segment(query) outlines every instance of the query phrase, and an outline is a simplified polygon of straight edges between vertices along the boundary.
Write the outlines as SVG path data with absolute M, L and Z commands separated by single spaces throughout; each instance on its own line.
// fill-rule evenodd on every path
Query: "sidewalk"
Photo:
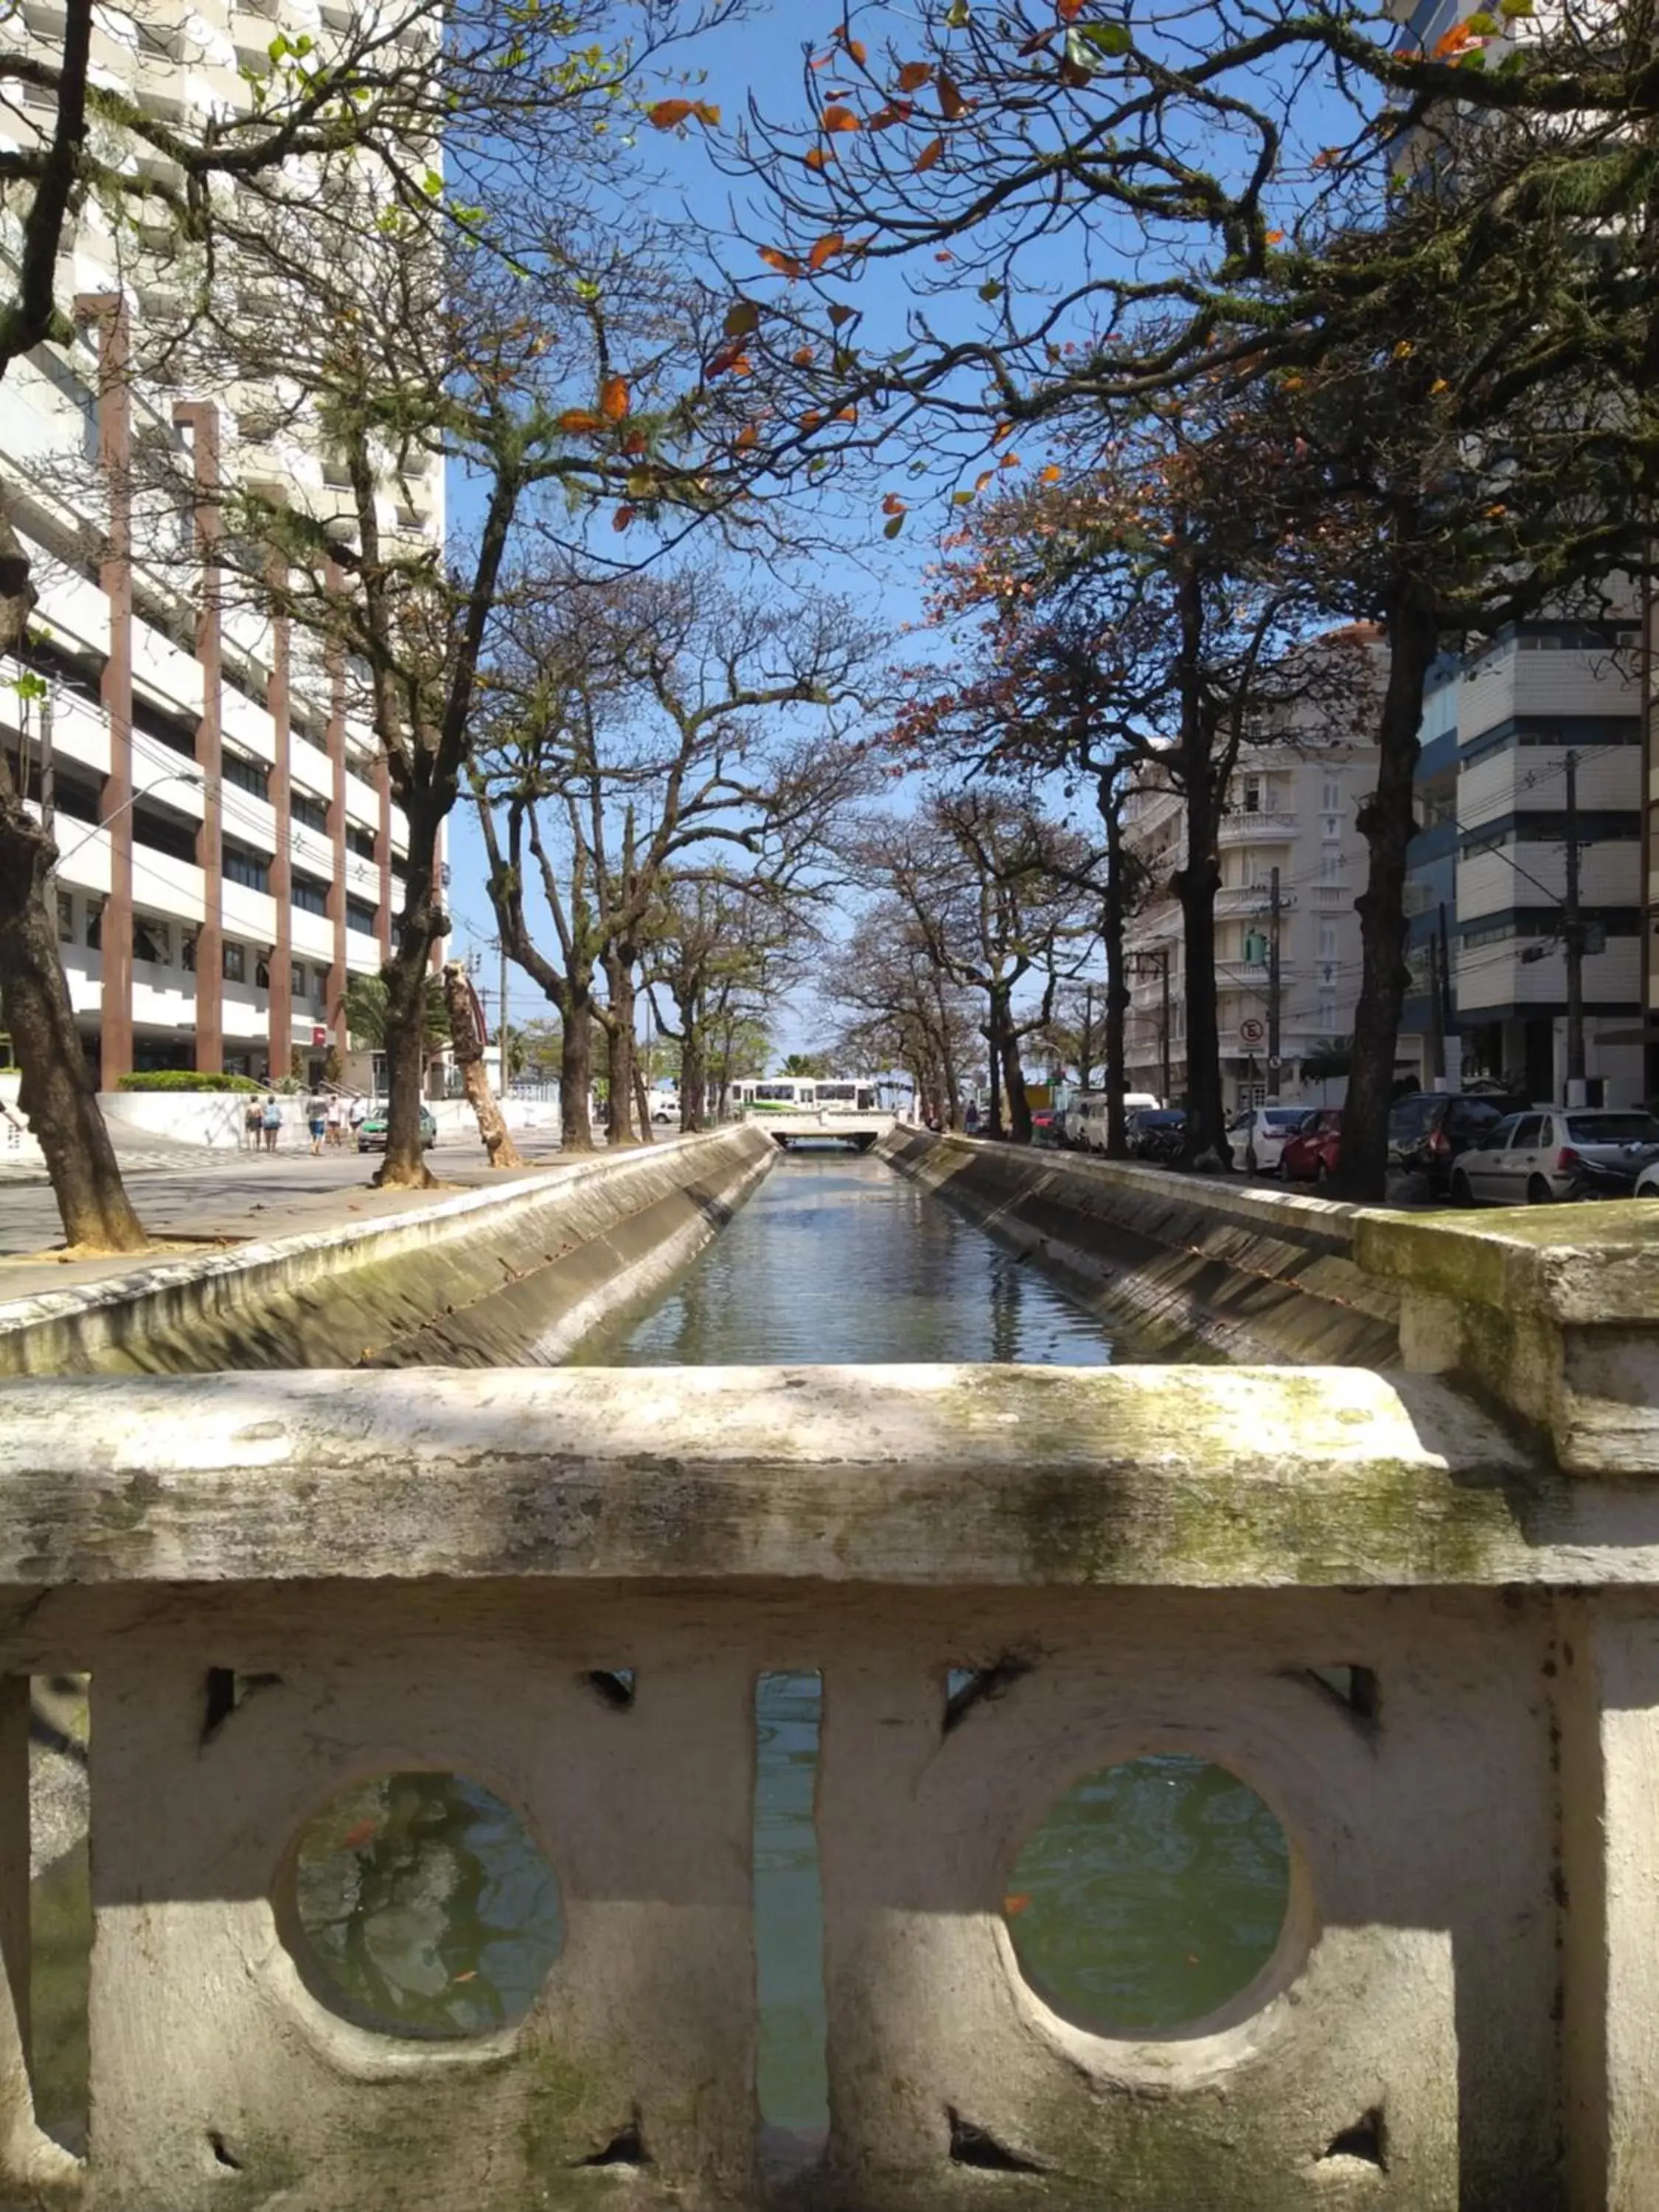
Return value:
M 382 1192 L 370 1187 L 380 1156 L 341 1152 L 313 1158 L 307 1149 L 263 1156 L 187 1148 L 164 1156 L 161 1167 L 136 1172 L 130 1194 L 143 1224 L 160 1240 L 188 1240 L 171 1252 L 70 1262 L 49 1255 L 62 1241 L 61 1222 L 49 1185 L 0 1186 L 0 1303 L 196 1257 L 213 1244 L 268 1239 L 408 1211 L 429 1202 L 434 1193 L 402 1190 Z M 552 1139 L 529 1135 L 518 1140 L 527 1164 L 521 1170 L 491 1171 L 477 1142 L 438 1146 L 427 1157 L 439 1182 L 451 1189 L 498 1185 L 519 1176 L 567 1170 L 581 1156 L 561 1156 Z M 124 1151 L 123 1173 L 133 1172 Z

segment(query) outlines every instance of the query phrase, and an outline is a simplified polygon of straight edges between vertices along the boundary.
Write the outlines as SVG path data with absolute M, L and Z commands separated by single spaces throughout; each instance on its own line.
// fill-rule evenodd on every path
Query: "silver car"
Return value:
M 1508 1116 L 1491 1131 L 1487 1143 L 1459 1156 L 1450 1182 L 1454 1205 L 1546 1203 L 1567 1194 L 1583 1166 L 1616 1163 L 1630 1146 L 1659 1143 L 1659 1123 L 1643 1109 L 1537 1108 Z

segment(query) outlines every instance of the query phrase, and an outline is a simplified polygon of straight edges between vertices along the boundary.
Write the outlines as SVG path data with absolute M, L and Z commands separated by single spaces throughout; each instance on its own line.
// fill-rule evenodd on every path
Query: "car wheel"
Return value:
M 1548 1182 L 1541 1176 L 1534 1176 L 1528 1182 L 1526 1193 L 1527 1202 L 1531 1206 L 1552 1202 L 1554 1194 Z
M 1461 1170 L 1455 1172 L 1451 1179 L 1450 1195 L 1452 1205 L 1462 1207 L 1472 1207 L 1475 1203 L 1475 1197 L 1468 1176 Z

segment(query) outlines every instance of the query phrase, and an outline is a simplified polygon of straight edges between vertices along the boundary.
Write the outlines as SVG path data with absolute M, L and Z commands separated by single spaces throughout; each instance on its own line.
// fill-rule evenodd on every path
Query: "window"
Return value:
M 1319 926 L 1318 940 L 1318 957 L 1322 962 L 1334 960 L 1338 957 L 1337 927 L 1334 922 L 1322 921 Z
M 87 913 L 85 928 L 85 945 L 89 949 L 97 950 L 100 949 L 103 902 L 100 898 L 88 898 L 87 904 Z
M 1326 885 L 1339 885 L 1342 879 L 1343 858 L 1340 850 L 1328 848 L 1322 852 L 1320 878 L 1321 884 Z
M 223 979 L 240 983 L 245 980 L 245 950 L 242 945 L 227 942 L 222 948 L 222 968 Z
M 303 1000 L 307 991 L 307 969 L 303 964 L 296 963 L 291 965 L 290 980 L 292 996 L 297 1000 Z
M 1510 1135 L 1510 1147 L 1516 1149 L 1534 1149 L 1542 1142 L 1543 1116 L 1534 1115 L 1518 1117 Z
M 75 936 L 73 900 L 70 893 L 60 891 L 57 895 L 58 935 L 61 942 L 73 944 Z
M 359 857 L 371 860 L 376 857 L 376 841 L 373 833 L 358 826 L 348 824 L 346 840 L 349 849 Z
M 182 936 L 180 949 L 180 965 L 186 973 L 195 974 L 197 966 L 197 948 L 198 932 L 191 932 Z
M 1243 811 L 1248 813 L 1255 813 L 1262 811 L 1264 801 L 1264 787 L 1261 778 L 1253 776 L 1244 779 L 1243 800 Z
M 378 909 L 360 900 L 348 897 L 346 903 L 346 919 L 348 927 L 368 935 L 374 935 L 378 928 Z
M 1327 774 L 1322 780 L 1322 787 L 1321 811 L 1327 814 L 1340 814 L 1342 810 L 1342 795 L 1340 784 L 1334 776 Z
M 135 915 L 132 926 L 133 958 L 162 966 L 170 965 L 170 932 L 167 923 Z
M 222 873 L 226 879 L 262 892 L 269 891 L 269 862 L 265 858 L 249 850 L 227 842 L 222 850 Z
M 326 915 L 328 885 L 295 871 L 293 877 L 290 896 L 292 905 L 301 910 L 319 915 Z
M 225 781 L 263 799 L 267 799 L 270 771 L 264 765 L 227 749 L 222 755 L 222 775 Z
M 290 813 L 294 821 L 318 834 L 326 836 L 328 830 L 328 810 L 325 802 L 296 792 L 290 795 Z

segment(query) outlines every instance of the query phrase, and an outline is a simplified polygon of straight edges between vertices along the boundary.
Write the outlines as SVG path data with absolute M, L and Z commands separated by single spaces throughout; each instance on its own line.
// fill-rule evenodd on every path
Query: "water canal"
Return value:
M 647 1308 L 620 1315 L 581 1347 L 580 1364 L 607 1365 L 1011 1362 L 1099 1365 L 1123 1355 L 1096 1319 L 1024 1261 L 877 1160 L 828 1150 L 783 1158 L 722 1234 Z M 1037 1992 L 1072 2020 L 1124 2035 L 1168 2033 L 1211 2011 L 1248 1983 L 1273 1950 L 1289 1885 L 1285 1842 L 1276 1820 L 1253 1794 L 1218 1769 L 1169 1754 L 1080 1776 L 1019 1856 L 1003 1905 L 1017 1957 Z M 472 1784 L 430 1774 L 382 1777 L 343 1794 L 316 1816 L 299 1857 L 296 1901 L 312 1948 L 302 1966 L 317 1996 L 367 2025 L 424 2038 L 474 2035 L 523 2016 L 561 1942 L 557 1881 L 513 1812 Z M 815 1674 L 770 1674 L 757 1683 L 754 1869 L 761 2026 L 760 2111 L 774 2137 L 810 2147 L 827 2125 L 820 1894 L 813 1808 L 822 1700 L 835 1691 Z M 85 2096 L 85 1850 L 36 1883 L 36 2063 L 43 2120 L 79 2148 Z

